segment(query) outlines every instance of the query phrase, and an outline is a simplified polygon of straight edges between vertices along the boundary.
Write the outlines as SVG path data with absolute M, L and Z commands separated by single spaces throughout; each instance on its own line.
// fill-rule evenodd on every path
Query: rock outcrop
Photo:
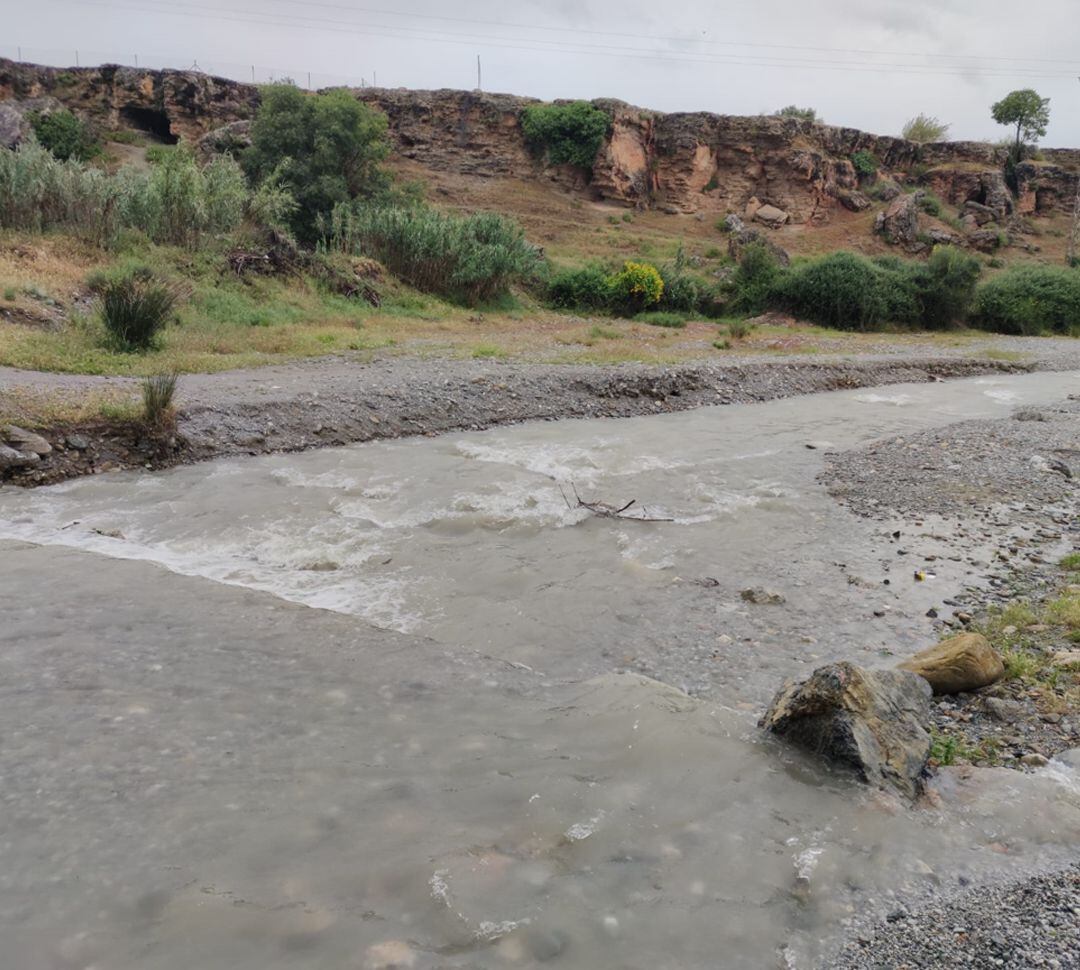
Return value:
M 1071 211 L 1077 195 L 1080 174 L 1077 169 L 1077 152 L 1049 150 L 1043 153 L 1045 159 L 1024 161 L 1017 165 L 1015 171 L 1018 196 L 1016 210 L 1021 215 L 1036 215 L 1059 211 Z
M 1002 660 L 984 636 L 973 631 L 948 638 L 899 664 L 898 668 L 919 675 L 929 682 L 935 695 L 952 694 L 979 689 L 993 684 L 1004 676 L 1004 665 Z
M 634 207 L 705 216 L 744 211 L 752 198 L 798 224 L 828 221 L 840 209 L 861 213 L 872 204 L 850 158 L 865 151 L 879 163 L 875 196 L 887 201 L 898 184 L 924 184 L 954 206 L 972 202 L 989 209 L 999 223 L 1016 210 L 1023 214 L 1071 212 L 1080 173 L 1080 151 L 1044 151 L 1044 161 L 1023 163 L 1016 172 L 1020 200 L 1015 206 L 1004 179 L 1004 153 L 990 145 L 964 142 L 927 145 L 789 118 L 725 116 L 702 112 L 662 114 L 612 100 L 593 101 L 612 121 L 589 174 L 566 166 L 545 169 L 527 147 L 521 128 L 521 113 L 534 99 L 498 94 L 452 90 L 423 91 L 362 88 L 352 93 L 387 116 L 390 135 L 400 154 L 429 167 L 470 176 L 545 176 L 570 186 L 588 187 L 596 196 Z M 0 142 L 11 145 L 26 133 L 23 116 L 30 101 L 50 97 L 103 129 L 136 128 L 169 142 L 184 138 L 206 151 L 241 147 L 247 134 L 242 124 L 253 116 L 260 98 L 255 86 L 191 71 L 157 71 L 115 66 L 61 69 L 0 60 Z
M 916 195 L 902 194 L 891 202 L 886 210 L 878 214 L 874 228 L 890 243 L 912 251 L 917 246 L 919 231 L 919 217 L 918 200 Z
M 0 101 L 15 105 L 17 109 L 36 99 L 51 98 L 103 130 L 130 128 L 143 130 L 166 142 L 174 142 L 181 138 L 194 142 L 211 130 L 236 121 L 252 117 L 258 103 L 258 89 L 254 86 L 192 71 L 148 70 L 110 65 L 100 67 L 58 69 L 0 59 Z
M 869 671 L 845 662 L 818 668 L 806 682 L 785 682 L 763 717 L 760 726 L 823 759 L 853 770 L 860 779 L 878 787 L 891 787 L 912 798 L 920 793 L 930 751 L 930 684 L 920 676 L 902 670 Z

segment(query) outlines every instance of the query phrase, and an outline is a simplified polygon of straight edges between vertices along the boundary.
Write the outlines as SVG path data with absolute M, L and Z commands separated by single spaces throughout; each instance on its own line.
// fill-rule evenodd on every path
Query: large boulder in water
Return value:
M 851 768 L 864 782 L 881 787 L 891 786 L 912 799 L 920 792 L 930 751 L 929 730 L 931 689 L 928 682 L 916 674 L 899 670 L 868 671 L 844 661 L 817 669 L 806 682 L 787 681 L 775 697 L 759 724 L 765 729 L 832 763 Z
M 991 685 L 1004 676 L 1004 662 L 983 635 L 972 632 L 967 632 L 948 638 L 935 645 L 920 652 L 898 665 L 899 669 L 918 674 L 929 682 L 935 695 L 958 693 L 977 689 Z

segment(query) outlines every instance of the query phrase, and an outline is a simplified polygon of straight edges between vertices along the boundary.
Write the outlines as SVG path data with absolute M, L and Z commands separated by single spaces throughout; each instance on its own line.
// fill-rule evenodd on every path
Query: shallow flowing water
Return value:
M 1080 783 L 1063 767 L 943 778 L 941 808 L 915 811 L 851 785 L 758 736 L 751 712 L 785 677 L 839 656 L 872 661 L 880 647 L 919 643 L 930 630 L 913 622 L 967 567 L 942 562 L 934 582 L 914 584 L 875 524 L 848 515 L 814 482 L 822 459 L 809 440 L 850 448 L 874 438 L 1060 400 L 1077 387 L 1078 375 L 1034 375 L 859 391 L 613 422 L 579 421 L 199 465 L 156 475 L 115 474 L 30 492 L 0 491 L 0 537 L 0 557 L 0 942 L 13 966 L 138 968 L 409 967 L 811 967 L 819 964 L 852 919 L 881 914 L 926 892 L 1068 859 L 1080 842 Z M 601 520 L 563 501 L 572 481 L 584 498 L 621 504 L 633 498 L 666 523 Z M 784 606 L 745 604 L 737 591 L 757 584 L 784 594 Z M 689 697 L 624 669 L 646 670 L 702 696 Z

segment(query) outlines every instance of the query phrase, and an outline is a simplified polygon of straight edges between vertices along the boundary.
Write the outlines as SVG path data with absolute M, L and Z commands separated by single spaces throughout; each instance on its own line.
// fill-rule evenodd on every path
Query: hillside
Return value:
M 1015 193 L 1005 184 L 1005 152 L 987 144 L 960 142 L 921 145 L 890 137 L 792 119 L 653 112 L 608 99 L 592 103 L 610 116 L 610 126 L 589 172 L 569 166 L 543 166 L 526 144 L 520 118 L 530 99 L 478 92 L 363 89 L 352 93 L 387 115 L 397 169 L 426 183 L 433 202 L 467 209 L 490 208 L 516 216 L 553 256 L 649 254 L 679 238 L 716 242 L 716 221 L 730 212 L 775 229 L 778 242 L 795 253 L 817 253 L 842 247 L 872 253 L 895 247 L 914 255 L 939 242 L 954 242 L 988 254 L 1004 248 L 1003 258 L 1041 258 L 1060 263 L 1080 176 L 1080 149 L 1047 149 L 1017 167 Z M 254 86 L 196 73 L 115 67 L 59 69 L 0 60 L 0 143 L 12 147 L 27 131 L 26 112 L 57 104 L 67 106 L 103 132 L 127 131 L 170 144 L 182 138 L 206 154 L 242 146 L 260 95 Z M 914 186 L 941 201 L 917 212 L 901 196 Z M 128 146 L 112 145 L 113 156 L 123 155 Z M 621 221 L 626 211 L 635 213 L 632 224 Z M 864 160 L 861 175 L 852 160 Z

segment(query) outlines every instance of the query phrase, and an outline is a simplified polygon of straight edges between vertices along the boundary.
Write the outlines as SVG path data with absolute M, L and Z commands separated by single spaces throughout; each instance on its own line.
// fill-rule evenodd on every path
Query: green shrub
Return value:
M 973 301 L 981 268 L 979 261 L 976 257 L 950 246 L 935 247 L 925 265 L 914 264 L 912 271 L 919 307 L 919 322 L 925 327 L 939 329 L 963 322 Z
M 685 327 L 687 322 L 685 315 L 668 311 L 651 311 L 638 314 L 634 319 L 637 321 L 664 328 L 681 329 Z
M 605 112 L 584 101 L 576 101 L 568 104 L 546 105 L 531 105 L 525 108 L 521 117 L 522 130 L 527 141 L 535 151 L 545 153 L 550 162 L 557 164 L 571 164 L 591 171 L 596 156 L 610 127 L 610 118 Z
M 659 303 L 663 294 L 664 286 L 660 272 L 653 265 L 628 261 L 621 272 L 611 277 L 610 282 L 613 303 L 616 308 L 630 314 L 634 314 Z
M 268 85 L 261 89 L 261 102 L 251 128 L 251 146 L 242 154 L 243 165 L 254 185 L 269 179 L 278 180 L 298 204 L 288 217 L 291 229 L 302 242 L 315 242 L 335 205 L 357 199 L 379 199 L 389 190 L 391 179 L 381 164 L 389 153 L 386 116 L 361 102 L 342 88 L 310 96 L 290 83 Z
M 940 121 L 936 117 L 920 114 L 906 122 L 902 130 L 901 137 L 907 140 L 922 144 L 944 141 L 951 125 Z
M 105 137 L 108 141 L 119 144 L 136 145 L 143 144 L 146 138 L 138 132 L 127 130 L 119 130 L 112 132 L 106 133 Z
M 1023 266 L 1008 270 L 982 284 L 976 292 L 972 323 L 981 328 L 996 332 L 1016 334 L 1036 334 L 1048 332 L 1080 335 L 1080 272 L 1074 269 L 1055 267 Z
M 662 310 L 684 313 L 693 313 L 699 310 L 705 300 L 706 288 L 704 284 L 686 271 L 686 259 L 684 249 L 680 243 L 676 257 L 672 262 L 662 265 L 659 269 L 663 285 L 662 296 L 659 305 Z
M 798 316 L 824 326 L 849 330 L 866 330 L 890 321 L 896 322 L 913 320 L 918 313 L 912 288 L 904 273 L 889 265 L 880 265 L 856 254 L 838 252 L 791 269 L 778 287 L 776 297 L 792 312 Z
M 940 218 L 943 212 L 943 205 L 940 199 L 932 193 L 924 192 L 918 199 L 917 206 L 920 210 L 933 217 Z
M 789 105 L 774 112 L 773 117 L 790 118 L 812 123 L 818 121 L 817 111 L 812 108 L 801 108 L 795 105 Z
M 739 318 L 733 318 L 728 321 L 727 326 L 728 336 L 734 340 L 740 340 L 744 339 L 752 333 L 755 325 L 748 320 Z
M 93 135 L 85 123 L 67 109 L 45 112 L 33 112 L 28 115 L 30 123 L 38 142 L 60 161 L 71 159 L 85 161 L 101 153 L 101 149 Z
M 478 213 L 465 217 L 445 214 L 425 207 L 406 209 L 358 204 L 335 206 L 330 221 L 330 244 L 339 250 L 375 258 L 394 274 L 422 291 L 435 293 L 470 304 L 490 301 L 504 294 L 510 286 L 531 276 L 539 267 L 540 255 L 524 238 L 521 228 L 513 221 L 494 213 Z
M 590 264 L 581 267 L 559 271 L 552 276 L 547 286 L 547 298 L 551 305 L 560 309 L 574 309 L 600 311 L 610 308 L 612 297 L 609 275 L 603 267 L 597 264 Z
M 861 150 L 854 153 L 850 159 L 857 174 L 860 178 L 867 178 L 873 176 L 877 173 L 879 165 L 877 160 L 871 152 Z
M 178 299 L 174 289 L 158 281 L 140 274 L 133 274 L 106 284 L 101 294 L 100 307 L 102 321 L 113 345 L 121 351 L 142 351 L 152 347 L 159 333 L 173 317 Z
M 739 313 L 759 313 L 767 309 L 773 297 L 774 290 L 781 278 L 781 266 L 775 254 L 766 246 L 760 243 L 751 243 L 745 247 L 731 282 L 733 295 L 728 308 Z

